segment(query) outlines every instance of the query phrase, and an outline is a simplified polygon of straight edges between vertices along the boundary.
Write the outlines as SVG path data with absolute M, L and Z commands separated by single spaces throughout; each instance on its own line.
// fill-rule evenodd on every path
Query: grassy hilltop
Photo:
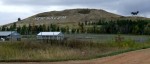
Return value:
M 100 20 L 111 20 L 126 19 L 130 19 L 132 20 L 139 19 L 143 20 L 141 19 L 147 19 L 149 18 L 134 16 L 135 17 L 131 16 L 124 16 L 108 12 L 104 10 L 98 9 L 70 9 L 66 10 L 60 11 L 55 11 L 45 12 L 37 14 L 34 15 L 16 22 L 17 26 L 30 25 L 28 24 L 33 25 L 33 24 L 36 25 L 43 25 L 43 24 L 47 25 L 52 24 L 56 24 L 60 26 L 73 26 L 73 27 L 78 25 L 79 22 L 87 22 L 85 21 L 92 22 L 98 22 Z M 5 26 L 9 26 L 13 24 L 11 23 L 12 24 L 8 24 Z M 40 17 L 41 19 L 38 18 Z M 54 19 L 49 19 L 52 18 Z M 62 18 L 63 17 L 65 18 Z

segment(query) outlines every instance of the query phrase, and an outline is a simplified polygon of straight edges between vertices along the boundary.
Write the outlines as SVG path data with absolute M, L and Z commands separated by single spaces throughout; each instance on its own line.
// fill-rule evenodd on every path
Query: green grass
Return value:
M 116 34 L 65 34 L 66 37 L 73 38 L 81 38 L 83 40 L 91 41 L 99 43 L 106 43 L 112 41 L 114 41 L 116 36 L 119 36 Z M 129 35 L 124 34 L 120 34 L 122 35 L 120 36 L 124 38 L 124 40 L 132 40 L 138 43 L 149 42 L 148 40 L 150 40 L 150 39 L 149 35 L 131 35 L 127 34 Z
M 9 43 L 11 42 L 0 43 L 0 60 L 1 62 L 10 61 L 14 61 L 12 62 L 19 61 L 35 61 L 39 62 L 44 61 L 51 61 L 51 62 L 55 61 L 59 61 L 76 60 L 82 60 L 98 58 L 103 57 L 110 56 L 118 54 L 135 50 L 144 49 L 149 48 L 150 46 L 150 42 L 141 43 L 137 43 L 131 40 L 122 41 L 120 42 L 116 42 L 112 41 L 107 43 L 96 43 L 87 41 L 71 40 L 60 44 L 60 42 L 46 43 L 28 42 L 19 42 Z

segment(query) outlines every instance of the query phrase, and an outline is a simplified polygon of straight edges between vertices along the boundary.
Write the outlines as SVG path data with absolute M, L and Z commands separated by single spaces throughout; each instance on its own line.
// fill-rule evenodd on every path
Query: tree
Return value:
M 57 26 L 53 24 L 51 24 L 49 29 L 51 30 L 49 31 L 56 31 L 57 30 Z
M 60 28 L 58 27 L 57 26 L 56 31 L 60 31 Z
M 61 32 L 65 33 L 66 31 L 66 29 L 62 27 L 60 30 L 61 30 Z
M 6 31 L 6 27 L 4 26 L 2 26 L 1 31 Z
M 74 34 L 76 30 L 77 29 L 72 29 L 71 32 L 72 33 Z
M 21 21 L 21 18 L 18 18 L 18 21 Z
M 20 26 L 18 27 L 17 28 L 17 32 L 20 33 L 22 32 L 20 31 L 22 31 Z
M 27 30 L 28 32 L 27 28 L 29 28 L 25 25 L 23 25 L 23 27 L 21 29 L 21 34 L 26 35 L 27 35 Z
M 14 22 L 12 28 L 12 30 L 15 30 L 17 28 L 16 23 L 17 22 Z
M 148 25 L 144 28 L 144 34 L 150 35 L 150 24 Z
M 46 25 L 44 23 L 42 26 L 43 31 L 47 31 Z
M 79 25 L 81 32 L 82 34 L 84 31 L 84 24 L 82 23 L 77 24 Z
M 95 25 L 93 25 L 93 29 L 92 32 L 95 33 L 96 33 L 96 29 L 98 27 Z
M 69 26 L 66 26 L 65 29 L 66 29 L 66 33 L 69 34 L 70 32 Z
M 0 27 L 0 31 L 2 31 L 2 27 Z

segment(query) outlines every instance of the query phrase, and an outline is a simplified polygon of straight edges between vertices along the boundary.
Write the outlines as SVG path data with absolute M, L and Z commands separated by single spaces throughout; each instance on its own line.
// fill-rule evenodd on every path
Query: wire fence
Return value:
M 35 42 L 40 43 L 44 42 L 48 43 L 57 42 L 62 42 L 72 40 L 88 41 L 91 42 L 102 43 L 113 42 L 114 40 L 114 43 L 117 39 L 117 41 L 122 40 L 120 41 L 126 40 L 130 40 L 136 42 L 149 42 L 150 40 L 150 36 L 148 35 L 123 35 L 109 34 L 64 34 L 64 36 L 63 40 L 61 39 L 54 39 L 56 38 L 52 39 L 46 38 L 39 39 L 38 40 L 37 35 L 21 35 L 21 39 L 19 40 L 13 40 L 13 38 L 11 39 L 7 39 L 9 40 L 2 41 L 2 40 L 1 38 L 0 42 L 12 42 L 10 43 L 17 42 Z

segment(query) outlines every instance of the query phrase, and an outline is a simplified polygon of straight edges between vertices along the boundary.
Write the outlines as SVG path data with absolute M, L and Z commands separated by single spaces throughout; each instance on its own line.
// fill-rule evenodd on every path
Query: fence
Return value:
M 112 41 L 116 41 L 116 39 L 121 40 L 131 40 L 137 42 L 146 42 L 150 41 L 150 36 L 148 35 L 121 35 L 119 36 L 115 34 L 65 34 L 65 38 L 62 40 L 58 40 L 52 39 L 54 40 L 46 39 L 37 39 L 37 36 L 35 35 L 22 35 L 21 42 L 38 42 L 36 43 L 41 42 L 41 43 L 44 42 L 48 43 L 57 42 L 61 42 L 71 40 L 75 40 L 86 41 L 100 43 L 106 43 Z M 17 41 L 11 40 L 8 41 L 4 41 L 7 42 L 12 42 L 12 43 Z M 0 42 L 4 42 L 2 41 L 0 41 Z

